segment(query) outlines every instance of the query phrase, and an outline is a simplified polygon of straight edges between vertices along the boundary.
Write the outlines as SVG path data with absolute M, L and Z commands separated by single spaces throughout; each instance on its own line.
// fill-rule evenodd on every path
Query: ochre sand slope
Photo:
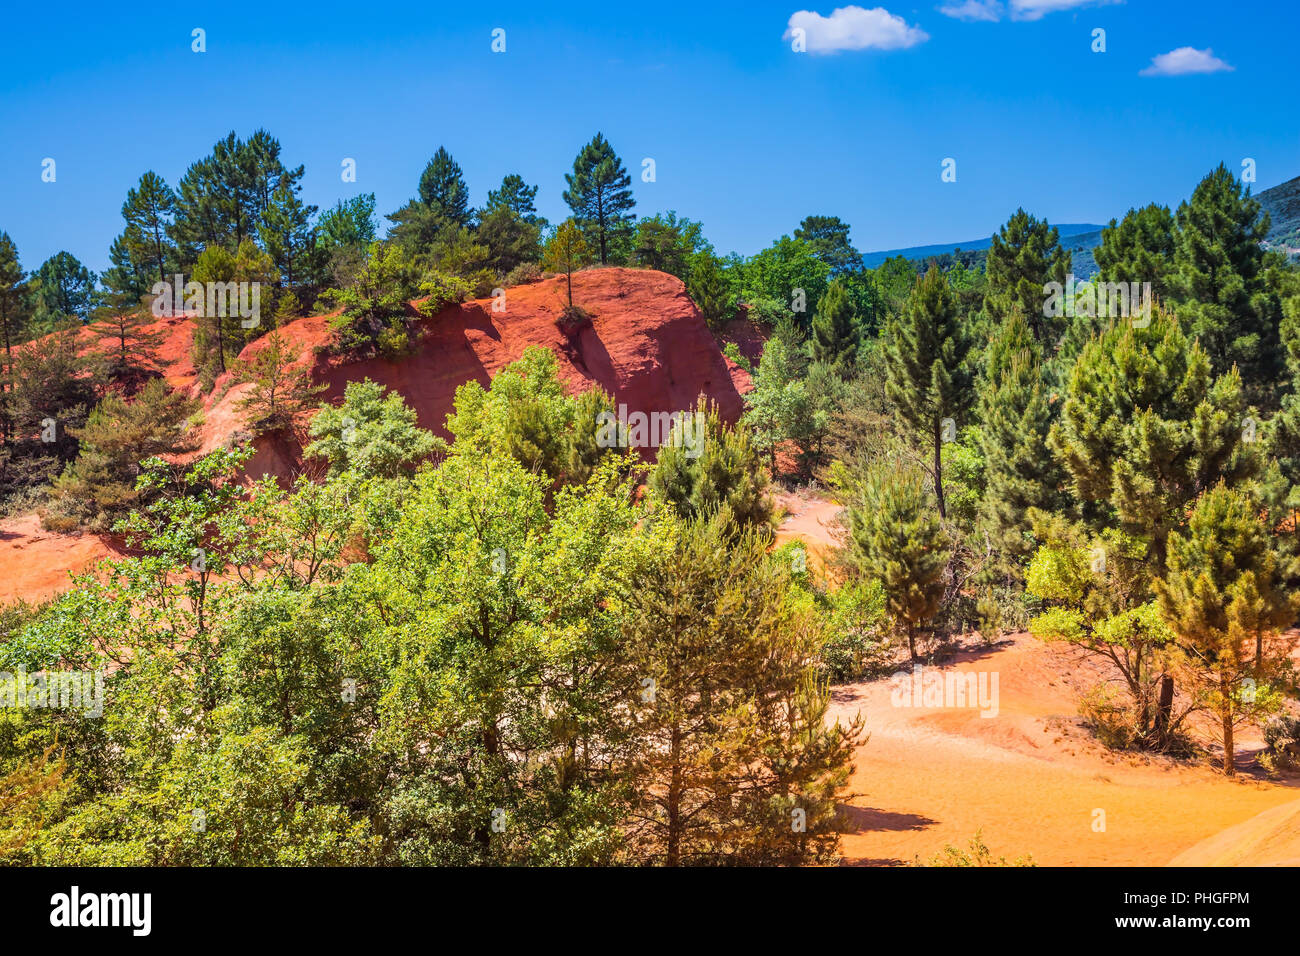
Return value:
M 1150 865 L 1181 864 L 1246 865 L 1300 861 L 1300 781 L 1273 782 L 1246 773 L 1229 780 L 1209 766 L 1166 759 L 1122 756 L 1105 751 L 1077 724 L 1078 692 L 1096 677 L 1092 668 L 1068 648 L 1046 645 L 1026 635 L 1016 635 L 991 649 L 970 645 L 943 669 L 998 674 L 998 715 L 984 718 L 976 708 L 905 708 L 892 705 L 888 679 L 836 688 L 833 713 L 844 718 L 861 711 L 871 738 L 858 749 L 846 810 L 852 830 L 844 839 L 844 860 L 850 864 L 895 864 L 932 856 L 948 843 L 964 847 L 978 828 L 993 853 L 1011 858 L 1028 853 L 1042 865 Z M 1244 740 L 1239 766 L 1258 743 L 1257 737 Z M 1103 810 L 1105 830 L 1093 828 Z

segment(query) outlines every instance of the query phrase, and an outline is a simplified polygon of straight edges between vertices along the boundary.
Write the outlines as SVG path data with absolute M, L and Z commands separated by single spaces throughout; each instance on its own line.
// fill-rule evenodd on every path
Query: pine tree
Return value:
M 468 202 L 468 191 L 461 168 L 444 147 L 441 146 L 426 166 L 419 181 L 418 192 L 419 200 L 438 214 L 458 226 L 466 226 L 472 217 Z
M 631 180 L 622 162 L 602 134 L 598 132 L 593 140 L 583 148 L 575 159 L 573 172 L 565 176 L 569 187 L 562 196 L 572 210 L 575 219 L 589 240 L 599 250 L 600 264 L 607 264 L 609 257 L 630 234 L 634 215 L 631 211 L 636 205 L 630 187 Z
M 271 195 L 270 203 L 263 215 L 258 236 L 279 272 L 285 286 L 291 288 L 305 284 L 316 270 L 318 261 L 315 255 L 316 235 L 310 221 L 317 211 L 317 206 L 303 204 L 297 194 L 298 190 L 284 180 Z
M 856 319 L 852 303 L 842 281 L 834 280 L 818 303 L 812 326 L 811 350 L 814 361 L 832 366 L 840 374 L 847 377 L 854 365 L 858 346 Z
M 101 284 L 106 292 L 123 300 L 137 301 L 152 290 L 155 280 L 152 276 L 147 258 L 143 258 L 146 246 L 145 240 L 135 227 L 129 227 L 112 241 L 109 253 L 110 267 L 101 275 Z
M 838 217 L 813 215 L 804 218 L 794 233 L 794 238 L 806 241 L 811 245 L 816 255 L 829 266 L 832 278 L 862 269 L 862 257 L 849 241 L 850 227 Z
M 327 251 L 343 248 L 363 249 L 376 238 L 374 216 L 376 201 L 373 193 L 359 195 L 347 200 L 340 200 L 335 206 L 321 214 L 318 220 L 316 231 L 318 246 Z
M 758 449 L 753 446 L 747 425 L 729 427 L 722 422 L 716 404 L 705 405 L 702 395 L 699 408 L 686 413 L 689 432 L 679 423 L 668 441 L 659 446 L 655 467 L 651 469 L 647 483 L 652 494 L 685 519 L 707 518 L 725 507 L 738 526 L 757 528 L 770 535 L 772 504 L 768 494 L 768 476 L 762 467 Z
M 735 302 L 720 261 L 716 256 L 706 250 L 695 256 L 688 275 L 687 284 L 688 292 L 710 329 L 718 329 L 736 315 Z
M 641 690 L 630 705 L 635 716 L 634 747 L 627 778 L 636 801 L 629 829 L 633 858 L 663 866 L 797 864 L 827 861 L 836 850 L 835 799 L 846 782 L 861 724 L 827 723 L 828 686 L 818 681 L 813 669 L 820 643 L 813 621 L 791 601 L 789 564 L 768 559 L 765 540 L 751 531 L 738 534 L 723 514 L 689 523 L 662 522 L 653 553 L 639 563 L 625 598 L 627 612 L 616 655 L 625 683 Z
M 1185 507 L 1220 480 L 1245 481 L 1259 473 L 1260 463 L 1257 446 L 1242 440 L 1248 429 L 1241 379 L 1234 370 L 1213 379 L 1209 359 L 1198 343 L 1190 342 L 1176 318 L 1157 307 L 1147 328 L 1134 328 L 1127 321 L 1089 342 L 1076 362 L 1067 385 L 1060 420 L 1052 426 L 1048 442 L 1070 477 L 1071 491 L 1085 506 L 1085 516 L 1098 531 L 1116 520 L 1120 528 L 1146 542 L 1154 574 L 1163 569 L 1168 535 L 1182 523 Z
M 1029 509 L 1057 510 L 1065 506 L 1059 491 L 1066 475 L 1048 451 L 1046 442 L 1052 420 L 1039 349 L 1023 316 L 1015 311 L 1006 319 L 988 351 L 986 365 L 980 385 L 977 413 L 981 425 L 980 440 L 985 459 L 986 490 L 981 505 L 981 521 L 996 552 L 1011 559 L 1007 569 L 1018 576 L 1015 560 L 1027 556 L 1032 545 L 1025 533 L 1030 527 Z
M 941 451 L 943 420 L 948 417 L 955 423 L 969 408 L 973 399 L 972 374 L 967 366 L 969 347 L 954 299 L 944 276 L 935 266 L 918 279 L 904 312 L 888 324 L 885 352 L 887 397 L 896 406 L 903 421 L 931 444 L 932 462 L 930 468 L 940 517 L 946 517 L 943 489 Z
M 32 275 L 32 288 L 36 302 L 36 320 L 48 330 L 69 319 L 88 320 L 93 304 L 97 276 L 69 252 L 60 251 L 43 263 Z
M 81 444 L 77 459 L 68 466 L 51 487 L 54 504 L 44 517 L 46 526 L 63 531 L 83 524 L 95 530 L 109 530 L 114 519 L 137 506 L 143 499 L 135 484 L 143 462 L 150 458 L 192 450 L 198 446 L 193 434 L 184 432 L 189 416 L 197 409 L 197 403 L 170 389 L 162 379 L 152 379 L 131 402 L 110 391 L 90 415 L 84 426 L 72 431 Z
M 7 233 L 0 231 L 0 332 L 3 336 L 4 354 L 3 365 L 0 369 L 0 437 L 6 444 L 12 440 L 12 424 L 9 397 L 15 387 L 12 376 L 14 346 L 23 340 L 31 315 L 29 290 L 25 282 L 26 275 L 21 266 L 16 245 Z
M 136 187 L 129 190 L 121 211 L 127 226 L 124 236 L 132 261 L 150 263 L 150 285 L 155 281 L 166 281 L 171 267 L 175 265 L 176 250 L 168 235 L 173 229 L 177 202 L 176 195 L 161 177 L 151 171 L 143 175 Z
M 1177 210 L 1178 240 L 1175 255 L 1176 275 L 1170 279 L 1177 312 L 1190 336 L 1198 340 L 1209 356 L 1215 373 L 1220 374 L 1237 365 L 1249 390 L 1273 381 L 1282 366 L 1279 334 L 1280 308 L 1276 295 L 1268 288 L 1262 241 L 1269 232 L 1270 216 L 1222 163 L 1198 184 L 1190 200 L 1182 203 Z
M 235 381 L 251 384 L 248 390 L 235 404 L 255 434 L 292 430 L 302 414 L 316 407 L 319 396 L 328 386 L 312 384 L 310 367 L 295 364 L 299 358 L 277 327 L 262 340 L 249 347 L 254 352 L 250 360 L 243 360 L 234 367 Z
M 539 223 L 539 218 L 536 214 L 535 198 L 538 191 L 538 186 L 530 186 L 517 174 L 509 174 L 504 177 L 501 185 L 498 189 L 489 191 L 484 212 L 490 212 L 500 207 L 504 207 L 531 224 Z
M 993 237 L 987 258 L 987 288 L 984 307 L 997 322 L 1018 309 L 1026 319 L 1046 358 L 1052 356 L 1064 329 L 1062 319 L 1045 316 L 1046 285 L 1051 282 L 1065 284 L 1071 263 L 1071 253 L 1061 248 L 1057 229 L 1019 209 Z
M 848 509 L 849 543 L 850 558 L 861 573 L 882 583 L 891 617 L 907 636 L 911 660 L 917 660 L 916 635 L 937 612 L 945 589 L 944 575 L 952 555 L 951 542 L 935 512 L 935 499 L 925 491 L 920 473 L 889 464 L 877 466 L 856 482 Z
M 1255 503 L 1244 493 L 1219 484 L 1200 498 L 1190 516 L 1185 533 L 1170 534 L 1167 572 L 1153 584 L 1160 611 L 1181 645 L 1187 666 L 1187 675 L 1221 721 L 1224 773 L 1234 774 L 1234 728 L 1238 723 L 1276 707 L 1280 698 L 1275 687 L 1289 662 L 1288 646 L 1273 639 L 1294 621 L 1300 598 L 1287 595 L 1277 578 L 1277 558 L 1270 548 L 1269 536 L 1259 520 Z M 1253 682 L 1248 693 L 1242 683 L 1249 678 Z
M 543 264 L 545 268 L 551 271 L 564 273 L 566 278 L 568 310 L 572 311 L 574 307 L 572 287 L 572 273 L 583 266 L 588 261 L 589 253 L 587 245 L 579 228 L 573 219 L 568 219 L 559 226 L 545 245 Z
M 1094 251 L 1100 278 L 1105 282 L 1151 283 L 1151 295 L 1162 302 L 1167 300 L 1172 276 L 1177 238 L 1174 218 L 1167 206 L 1151 204 L 1141 209 L 1130 209 L 1121 221 L 1112 220 L 1101 232 L 1101 243 Z

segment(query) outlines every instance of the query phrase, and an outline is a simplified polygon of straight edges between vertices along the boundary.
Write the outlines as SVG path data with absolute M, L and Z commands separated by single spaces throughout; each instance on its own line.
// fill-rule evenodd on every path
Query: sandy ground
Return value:
M 36 604 L 71 587 L 70 574 L 80 573 L 99 560 L 116 554 L 104 538 L 94 534 L 62 534 L 43 530 L 37 515 L 26 515 L 0 521 L 0 605 L 21 599 Z
M 850 828 L 844 839 L 844 863 L 851 865 L 895 865 L 931 857 L 949 843 L 964 847 L 978 829 L 995 856 L 1031 856 L 1042 865 L 1300 865 L 1300 779 L 1267 780 L 1257 771 L 1230 780 L 1207 764 L 1113 754 L 1096 743 L 1077 718 L 1079 694 L 1105 677 L 1097 665 L 1071 649 L 1044 644 L 1022 633 L 986 648 L 976 640 L 939 670 L 997 675 L 997 714 L 983 718 L 978 707 L 899 707 L 891 699 L 898 684 L 885 680 L 836 687 L 832 715 L 846 719 L 862 713 L 869 740 L 858 748 L 845 811 Z M 779 494 L 778 502 L 788 513 L 778 532 L 778 541 L 804 540 L 815 568 L 837 544 L 837 505 L 807 492 Z M 1238 765 L 1245 769 L 1261 743 L 1257 733 L 1244 732 L 1238 742 Z
M 870 738 L 858 751 L 846 808 L 852 829 L 843 842 L 845 863 L 889 865 L 932 856 L 948 843 L 964 847 L 977 828 L 994 854 L 1012 858 L 1028 853 L 1042 865 L 1163 865 L 1231 827 L 1243 828 L 1222 847 L 1187 854 L 1186 862 L 1277 863 L 1300 854 L 1300 780 L 1274 782 L 1247 775 L 1231 781 L 1206 765 L 1112 754 L 1097 744 L 1077 722 L 1076 697 L 1085 676 L 1066 649 L 1047 646 L 1026 635 L 1018 635 L 991 649 L 967 649 L 942 670 L 998 675 L 997 714 L 985 718 L 977 708 L 898 707 L 890 699 L 896 685 L 887 680 L 837 687 L 832 711 L 842 718 L 861 712 Z M 1277 818 L 1256 816 L 1290 805 L 1290 814 Z M 1058 676 L 1073 665 L 1079 682 Z M 1238 755 L 1239 766 L 1245 766 L 1250 740 Z

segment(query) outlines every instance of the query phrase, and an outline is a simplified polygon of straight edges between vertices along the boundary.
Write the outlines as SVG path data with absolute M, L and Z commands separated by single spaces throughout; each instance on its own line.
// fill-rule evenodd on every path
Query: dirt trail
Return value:
M 116 553 L 103 537 L 93 534 L 63 534 L 42 530 L 38 515 L 27 515 L 0 521 L 0 605 L 21 599 L 30 603 L 37 603 L 66 590 L 70 584 L 69 574 L 80 573 L 102 558 L 111 556 Z
M 992 649 L 969 649 L 941 670 L 998 675 L 997 715 L 983 718 L 977 708 L 907 708 L 890 702 L 897 683 L 885 680 L 836 688 L 833 710 L 837 717 L 862 712 L 871 739 L 858 749 L 847 808 L 852 828 L 844 842 L 845 863 L 890 865 L 931 856 L 949 842 L 964 847 L 978 828 L 993 853 L 1011 858 L 1029 853 L 1042 865 L 1163 865 L 1171 863 L 1258 864 L 1300 859 L 1300 781 L 1271 782 L 1246 775 L 1231 781 L 1208 767 L 1154 758 L 1128 758 L 1106 752 L 1077 725 L 1078 690 L 1091 679 L 1072 652 L 1019 634 Z M 1093 827 L 1103 811 L 1105 830 Z

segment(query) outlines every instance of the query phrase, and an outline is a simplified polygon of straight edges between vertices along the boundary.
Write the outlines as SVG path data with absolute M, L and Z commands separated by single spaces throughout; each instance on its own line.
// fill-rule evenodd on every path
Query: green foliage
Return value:
M 400 351 L 406 342 L 409 303 L 419 294 L 420 272 L 399 244 L 374 242 L 369 245 L 365 261 L 348 286 L 328 290 L 322 297 L 342 308 L 342 314 L 330 322 L 338 335 L 340 349 L 377 348 L 386 332 L 389 353 Z
M 538 190 L 538 186 L 530 186 L 517 174 L 508 174 L 503 179 L 501 186 L 496 190 L 489 191 L 483 215 L 505 208 L 531 225 L 541 225 L 545 223 L 536 214 L 535 200 Z
M 714 255 L 710 246 L 703 237 L 701 224 L 684 217 L 679 219 L 675 211 L 640 219 L 636 224 L 632 245 L 633 261 L 639 265 L 671 274 L 687 283 L 699 263 L 707 261 L 716 269 L 721 265 Z
M 1234 369 L 1212 380 L 1209 358 L 1196 342 L 1189 342 L 1177 320 L 1157 308 L 1148 327 L 1136 328 L 1129 322 L 1110 329 L 1087 345 L 1070 374 L 1060 420 L 1052 426 L 1048 442 L 1068 473 L 1073 494 L 1088 505 L 1089 522 L 1097 529 L 1111 522 L 1148 542 L 1154 569 L 1162 568 L 1168 534 L 1182 522 L 1185 506 L 1220 480 L 1244 481 L 1259 473 L 1259 450 L 1242 440 L 1246 411 L 1240 379 Z
M 629 615 L 620 635 L 621 651 L 644 691 L 636 708 L 638 755 L 632 775 L 636 824 L 631 837 L 643 860 L 664 865 L 797 863 L 827 861 L 837 844 L 835 795 L 848 779 L 851 750 L 862 724 L 826 723 L 830 689 L 815 676 L 821 632 L 789 599 L 788 564 L 766 558 L 764 538 L 750 530 L 737 535 L 724 512 L 708 520 L 689 523 L 663 522 L 662 533 L 626 598 Z
M 573 220 L 581 230 L 588 245 L 598 252 L 600 262 L 603 266 L 613 257 L 616 262 L 626 258 L 625 246 L 630 239 L 633 227 L 635 202 L 630 187 L 631 180 L 623 164 L 607 140 L 598 132 L 591 142 L 584 146 L 575 159 L 572 173 L 565 175 L 567 187 L 562 196 L 573 212 Z
M 987 259 L 987 289 L 984 308 L 998 321 L 1017 311 L 1025 317 L 1043 354 L 1052 354 L 1064 330 L 1060 320 L 1047 316 L 1044 309 L 1045 285 L 1050 282 L 1065 283 L 1070 267 L 1070 252 L 1061 248 L 1057 229 L 1019 209 L 993 236 Z
M 398 392 L 387 393 L 385 387 L 368 380 L 347 384 L 343 403 L 338 406 L 324 405 L 310 424 L 310 435 L 313 440 L 304 450 L 304 458 L 321 458 L 328 462 L 331 474 L 340 474 L 346 471 L 365 477 L 394 478 L 410 470 L 444 444 L 431 433 L 418 427 L 416 413 L 406 405 Z
M 376 238 L 375 208 L 376 202 L 374 193 L 358 195 L 346 200 L 341 200 L 333 207 L 321 213 L 316 225 L 316 239 L 318 247 L 328 253 L 340 248 L 367 248 Z
M 687 419 L 676 425 L 669 440 L 659 448 L 655 466 L 651 470 L 647 482 L 652 496 L 684 519 L 706 519 L 724 509 L 738 527 L 770 533 L 772 506 L 768 493 L 768 479 L 747 427 L 743 423 L 731 428 L 722 423 L 716 404 L 687 413 Z
M 905 312 L 889 322 L 886 335 L 886 393 L 903 423 L 930 445 L 932 463 L 930 467 L 940 517 L 947 516 L 943 487 L 941 450 L 943 419 L 950 418 L 955 425 L 973 402 L 972 374 L 967 362 L 970 348 L 953 296 L 945 278 L 935 267 L 918 279 Z
M 96 276 L 70 253 L 62 250 L 44 262 L 31 276 L 31 287 L 35 305 L 34 321 L 47 331 L 69 320 L 88 321 L 93 303 Z
M 1226 374 L 1236 365 L 1248 389 L 1273 381 L 1282 366 L 1278 335 L 1279 302 L 1268 287 L 1264 268 L 1265 254 L 1260 242 L 1269 231 L 1269 216 L 1230 171 L 1222 163 L 1198 184 L 1190 200 L 1181 203 L 1177 211 L 1178 235 L 1174 261 L 1177 273 L 1170 281 L 1179 319 L 1208 355 L 1214 374 Z
M 1130 209 L 1121 222 L 1112 219 L 1108 227 L 1102 230 L 1101 243 L 1094 251 L 1100 278 L 1108 282 L 1151 283 L 1152 296 L 1161 301 L 1168 300 L 1173 273 L 1177 233 L 1174 218 L 1167 207 L 1153 203 L 1141 209 Z
M 1009 862 L 1005 857 L 994 857 L 991 851 L 982 839 L 982 829 L 979 829 L 971 839 L 966 850 L 950 844 L 924 864 L 915 864 L 933 867 L 955 867 L 959 868 L 978 867 L 1037 867 L 1031 855 L 1020 856 Z
M 848 510 L 850 560 L 864 577 L 879 581 L 885 592 L 889 612 L 896 625 L 906 634 L 912 659 L 916 660 L 916 634 L 936 615 L 946 587 L 944 577 L 952 555 L 952 543 L 934 511 L 934 498 L 925 491 L 920 474 L 892 466 L 879 466 L 858 480 Z
M 727 281 L 722 261 L 707 250 L 695 256 L 686 279 L 688 291 L 710 328 L 716 331 L 720 329 L 736 315 L 736 303 Z
M 1017 565 L 1032 549 L 1030 509 L 1065 510 L 1066 504 L 1058 490 L 1066 478 L 1060 466 L 1045 450 L 1052 417 L 1038 347 L 1022 315 L 1012 312 L 989 347 L 977 407 L 987 486 L 981 508 L 981 523 L 998 555 L 1006 557 L 1002 563 L 1011 576 L 1018 576 Z
M 539 346 L 527 346 L 520 360 L 509 365 L 495 376 L 487 390 L 474 380 L 457 388 L 453 412 L 447 416 L 447 429 L 454 437 L 456 454 L 510 456 L 531 473 L 541 474 L 558 483 L 586 483 L 607 451 L 597 441 L 597 423 L 602 413 L 610 413 L 613 405 L 608 395 L 597 387 L 575 398 L 568 395 L 558 376 L 556 355 L 550 350 Z
M 1161 616 L 1178 639 L 1189 677 L 1202 701 L 1221 719 L 1224 772 L 1235 773 L 1233 728 L 1244 719 L 1257 719 L 1277 711 L 1281 702 L 1281 691 L 1295 671 L 1286 644 L 1274 638 L 1294 621 L 1300 599 L 1283 591 L 1277 576 L 1277 559 L 1250 496 L 1220 483 L 1201 496 L 1192 510 L 1185 531 L 1170 534 L 1167 572 L 1153 583 Z
M 804 218 L 794 233 L 794 238 L 808 243 L 817 257 L 828 266 L 832 277 L 859 270 L 862 266 L 862 257 L 849 241 L 850 227 L 837 216 L 825 216 L 813 215 Z
M 162 379 L 152 379 L 132 401 L 110 392 L 91 413 L 84 426 L 73 431 L 80 444 L 80 454 L 55 481 L 51 489 L 52 505 L 44 517 L 46 526 L 62 531 L 81 525 L 99 531 L 109 530 L 115 520 L 146 500 L 137 484 L 145 460 L 195 449 L 195 438 L 183 434 L 198 405 L 180 393 L 171 390 Z
M 744 301 L 773 300 L 783 303 L 785 310 L 794 316 L 805 330 L 810 322 L 809 308 L 822 299 L 828 285 L 831 267 L 819 257 L 812 244 L 802 239 L 783 236 L 770 247 L 759 252 L 744 263 L 739 275 L 739 291 Z
M 830 366 L 843 376 L 847 376 L 851 371 L 858 352 L 857 319 L 845 285 L 838 281 L 833 281 L 817 304 L 816 314 L 812 322 L 811 351 L 813 360 Z
M 565 273 L 569 310 L 575 309 L 572 291 L 572 273 L 587 263 L 590 254 L 587 243 L 575 219 L 567 219 L 554 232 L 545 245 L 543 263 L 544 267 L 555 272 Z

